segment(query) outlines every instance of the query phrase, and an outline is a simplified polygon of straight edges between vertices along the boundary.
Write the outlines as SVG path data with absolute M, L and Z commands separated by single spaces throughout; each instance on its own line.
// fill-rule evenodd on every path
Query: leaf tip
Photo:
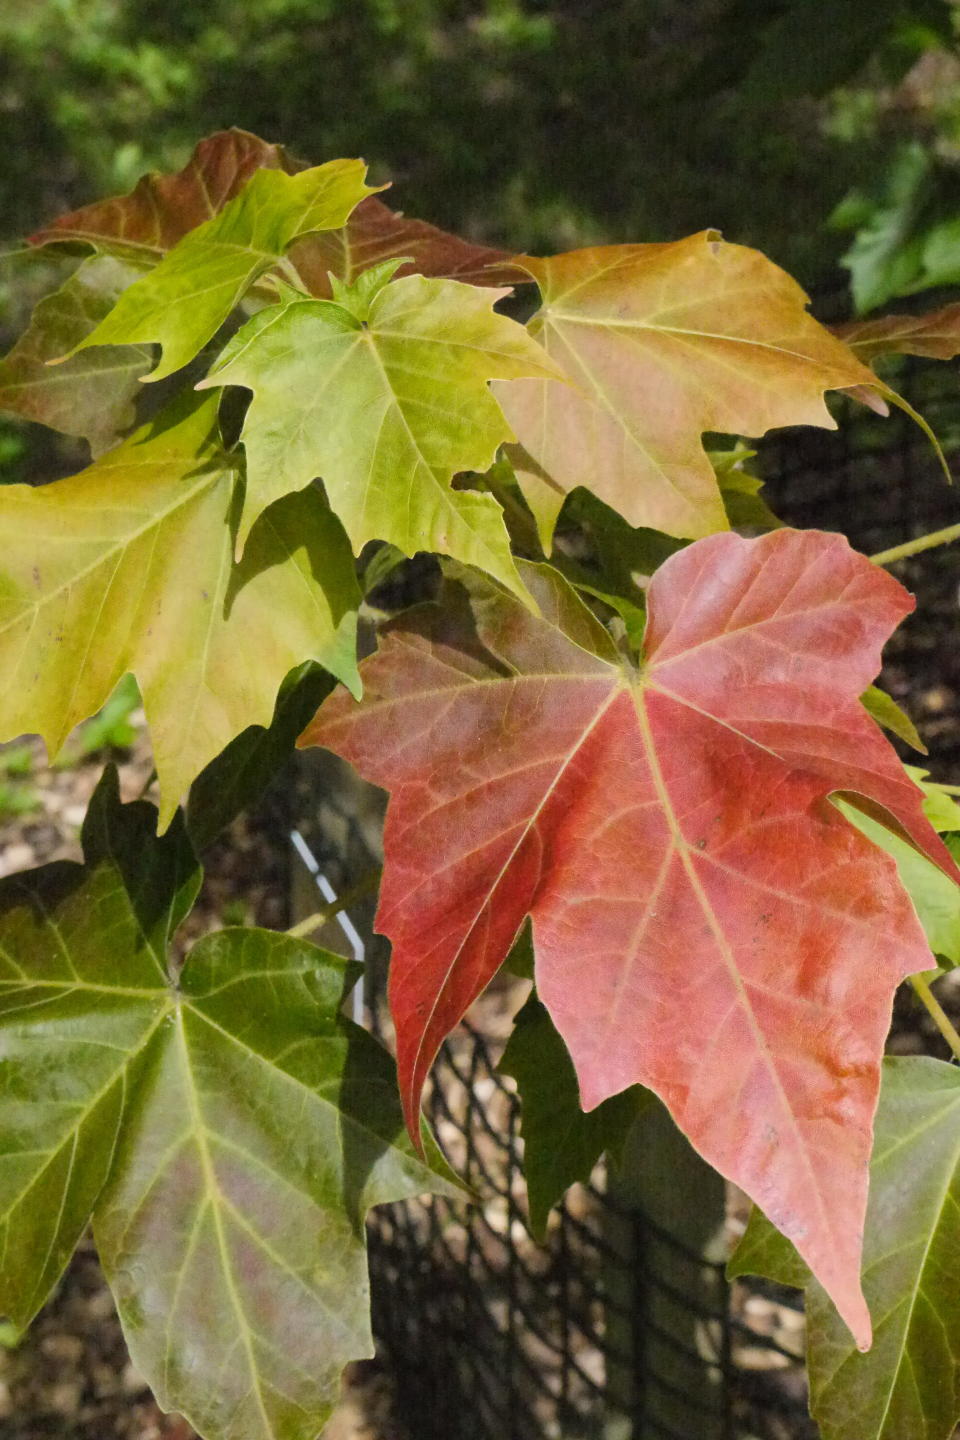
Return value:
M 848 1288 L 842 1285 L 834 1289 L 824 1284 L 825 1288 L 833 1301 L 842 1320 L 849 1331 L 859 1352 L 864 1354 L 871 1349 L 873 1342 L 873 1333 L 871 1316 L 857 1275 L 855 1287 Z
M 140 384 L 149 385 L 166 378 L 170 375 L 175 373 L 181 367 L 178 365 L 167 365 L 162 359 L 158 364 L 155 369 L 146 374 L 139 376 L 138 379 Z
M 156 832 L 158 839 L 166 834 L 178 814 L 179 808 L 179 802 L 169 800 L 166 796 L 165 792 L 161 789 L 158 805 L 157 825 Z

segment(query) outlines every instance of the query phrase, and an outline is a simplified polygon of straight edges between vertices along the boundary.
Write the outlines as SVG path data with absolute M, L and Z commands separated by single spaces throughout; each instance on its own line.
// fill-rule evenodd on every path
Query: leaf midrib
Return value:
M 823 362 L 801 351 L 795 351 L 785 345 L 756 339 L 745 335 L 732 335 L 680 326 L 654 323 L 647 321 L 593 317 L 563 311 L 551 306 L 541 311 L 540 316 L 545 324 L 553 323 L 553 328 L 557 331 L 561 325 L 577 325 L 602 331 L 641 331 L 654 335 L 662 334 L 691 337 L 696 340 L 717 341 L 767 351 L 799 361 L 819 369 L 823 368 Z M 847 383 L 855 383 L 851 378 Z
M 412 1063 L 412 1075 L 418 1076 L 427 1033 L 434 1021 L 440 1002 L 444 998 L 449 981 L 466 945 L 516 857 L 572 763 L 609 710 L 620 697 L 626 687 L 622 681 L 611 685 L 609 694 L 594 713 L 588 725 L 580 731 L 568 750 L 561 758 L 554 777 L 544 791 L 493 881 L 487 889 L 486 895 L 452 957 L 440 984 L 435 987 L 436 993 L 432 1006 L 420 1022 L 418 1043 Z M 504 677 L 498 677 L 503 684 Z
M 371 461 L 362 497 L 362 514 L 366 514 L 379 459 L 380 437 L 391 408 L 398 414 L 415 460 L 406 488 L 406 509 L 405 534 L 411 535 L 415 528 L 411 521 L 414 505 L 414 493 L 418 472 L 426 472 L 433 483 L 435 493 L 450 516 L 452 526 L 461 525 L 470 533 L 474 544 L 490 557 L 487 568 L 498 575 L 503 567 L 480 529 L 473 525 L 457 500 L 456 494 L 449 486 L 453 471 L 444 478 L 445 467 L 438 469 L 427 458 L 406 412 L 404 398 L 393 384 L 389 371 L 376 343 L 378 336 L 390 332 L 376 332 L 367 327 L 357 338 L 365 340 L 387 395 L 387 405 L 381 418 L 376 440 L 371 449 Z M 499 441 L 491 441 L 494 449 Z
M 378 1144 L 382 1144 L 383 1136 L 377 1131 L 355 1119 L 348 1120 L 335 1102 L 326 1098 L 317 1087 L 310 1085 L 292 1072 L 247 1044 L 240 1038 L 215 1021 L 200 1005 L 201 997 L 194 998 L 187 995 L 183 997 L 183 1004 L 197 1020 L 211 1028 L 248 1058 L 259 1064 L 267 1066 L 271 1073 L 289 1083 L 299 1092 L 308 1096 L 314 1103 L 327 1108 L 337 1116 L 341 1127 L 347 1123 L 362 1134 L 369 1137 Z M 410 1156 L 404 1156 L 405 1160 L 419 1164 L 425 1163 Z M 327 1084 L 340 1084 L 339 1079 L 333 1078 Z M 319 1039 L 335 1038 L 331 1035 L 322 1034 Z M 301 973 L 271 971 L 273 975 L 285 973 Z
M 580 353 L 560 328 L 553 326 L 552 333 L 569 354 L 589 387 L 583 395 L 588 404 L 592 401 L 599 403 L 603 411 L 631 442 L 666 487 L 673 493 L 686 509 L 695 511 L 704 504 L 687 495 L 666 471 L 660 461 L 644 441 L 643 434 L 612 402 L 605 389 Z M 721 505 L 719 488 L 713 468 L 701 444 L 699 458 L 703 463 L 696 470 L 697 478 L 706 481 L 713 478 L 717 505 Z M 544 408 L 544 427 L 547 422 Z
M 827 1211 L 796 1116 L 776 1063 L 754 1009 L 736 959 L 720 921 L 708 899 L 694 865 L 690 846 L 682 830 L 660 765 L 659 756 L 644 703 L 642 690 L 638 688 L 632 692 L 640 736 L 652 780 L 673 839 L 674 849 L 686 873 L 689 885 L 713 934 L 718 951 L 727 970 L 755 1041 L 756 1053 L 764 1060 L 793 1132 L 794 1153 L 801 1155 L 826 1235 L 833 1235 L 832 1219 Z
M 176 1031 L 181 1051 L 182 1068 L 185 1077 L 192 1130 L 195 1136 L 205 1192 L 209 1197 L 217 1247 L 220 1257 L 221 1269 L 238 1325 L 242 1344 L 246 1355 L 252 1391 L 255 1395 L 266 1436 L 273 1436 L 274 1432 L 265 1404 L 249 1325 L 236 1284 L 223 1226 L 219 1202 L 221 1193 L 207 1140 L 206 1129 L 199 1106 L 198 1091 L 185 1030 L 183 1004 L 176 1007 Z
M 46 368 L 34 379 L 2 382 L 2 369 L 0 369 L 0 394 L 12 394 L 42 387 L 55 387 L 59 385 L 74 387 L 88 382 L 101 380 L 108 375 L 137 371 L 151 358 L 149 349 L 136 342 L 129 346 L 124 345 L 98 347 L 98 353 L 102 356 L 107 349 L 119 350 L 129 357 L 125 362 L 98 364 L 96 355 L 84 354 L 83 359 L 88 368 L 81 369 L 79 365 L 72 371 L 62 367 L 51 370 Z M 27 362 L 36 364 L 36 357 L 26 355 Z M 12 351 L 8 361 L 20 358 Z M 75 358 L 81 358 L 79 353 Z

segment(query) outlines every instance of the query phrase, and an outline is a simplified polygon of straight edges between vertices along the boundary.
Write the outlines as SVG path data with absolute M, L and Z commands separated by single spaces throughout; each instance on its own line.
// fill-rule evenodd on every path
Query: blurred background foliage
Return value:
M 364 154 L 378 177 L 394 180 L 393 204 L 421 217 L 509 246 L 550 251 L 596 241 L 669 239 L 712 224 L 731 239 L 759 245 L 811 287 L 829 283 L 845 250 L 859 269 L 856 296 L 866 306 L 925 284 L 960 278 L 960 112 L 956 0 L 190 0 L 0 0 L 0 106 L 4 159 L 0 179 L 0 226 L 7 241 L 55 213 L 129 186 L 147 168 L 177 168 L 203 133 L 239 124 L 316 162 L 340 154 Z

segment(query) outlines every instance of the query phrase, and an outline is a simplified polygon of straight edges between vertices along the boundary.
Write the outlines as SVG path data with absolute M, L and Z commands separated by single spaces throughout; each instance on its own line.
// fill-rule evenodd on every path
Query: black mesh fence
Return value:
M 741 1285 L 737 1316 L 721 1264 L 711 1265 L 648 1215 L 617 1200 L 602 1166 L 587 1185 L 574 1187 L 554 1213 L 546 1244 L 537 1244 L 526 1225 L 517 1098 L 497 1073 L 486 1041 L 471 1027 L 463 1027 L 444 1046 L 427 1100 L 427 1115 L 478 1196 L 472 1204 L 437 1199 L 382 1208 L 371 1220 L 375 1328 L 390 1358 L 411 1440 L 453 1435 L 472 1440 L 698 1440 L 815 1435 L 807 1419 L 800 1363 L 801 1323 L 791 1331 L 792 1349 L 752 1325 L 742 1302 L 760 1293 Z M 763 1314 L 800 1313 L 796 1296 L 783 1290 L 764 1301 Z M 665 1306 L 676 1313 L 665 1325 Z
M 960 522 L 960 491 L 947 481 L 930 441 L 912 417 L 896 409 L 885 419 L 852 402 L 839 401 L 835 407 L 841 424 L 835 432 L 809 429 L 780 432 L 763 444 L 759 458 L 772 508 L 786 523 L 802 528 L 816 527 L 845 533 L 856 548 L 870 555 L 917 537 Z M 917 596 L 917 610 L 892 637 L 886 651 L 882 682 L 909 710 L 931 752 L 930 767 L 936 777 L 945 779 L 960 773 L 960 546 L 927 550 L 892 566 L 892 572 Z M 910 360 L 890 380 L 931 426 L 955 475 L 960 475 L 960 379 L 955 365 Z
M 721 1198 L 678 1151 L 639 1140 L 631 1163 L 634 1174 L 667 1172 L 667 1203 L 647 1205 L 622 1177 L 600 1165 L 588 1184 L 575 1186 L 552 1216 L 545 1244 L 534 1241 L 527 1222 L 519 1107 L 512 1082 L 496 1070 L 511 1012 L 511 995 L 494 995 L 445 1043 L 425 1096 L 426 1113 L 448 1157 L 473 1191 L 471 1200 L 428 1199 L 377 1209 L 370 1222 L 370 1247 L 375 1329 L 394 1376 L 406 1440 L 739 1440 L 815 1440 L 817 1432 L 806 1412 L 802 1314 L 797 1294 L 765 1282 L 726 1284 L 719 1250 L 726 1249 L 746 1217 L 742 1196 Z M 927 438 L 907 415 L 896 412 L 886 420 L 843 400 L 840 430 L 782 432 L 763 445 L 759 458 L 773 508 L 787 523 L 843 531 L 856 547 L 870 554 L 960 520 L 960 498 L 947 484 Z M 941 779 L 960 777 L 960 629 L 958 549 L 947 547 L 900 562 L 894 571 L 918 596 L 918 612 L 889 646 L 883 682 L 914 716 L 932 751 L 929 765 Z M 305 770 L 299 807 L 308 848 L 338 893 L 376 862 L 382 799 L 329 756 Z M 911 362 L 895 377 L 898 387 L 929 420 L 949 456 L 960 450 L 960 390 L 954 369 Z M 349 912 L 367 948 L 366 1017 L 373 1028 L 390 1036 L 384 997 L 385 951 L 372 932 L 372 904 Z M 699 1209 L 709 1224 L 689 1226 Z
M 589 1189 L 564 1205 L 546 1245 L 535 1245 L 526 1226 L 516 1100 L 497 1074 L 481 1035 L 464 1027 L 445 1045 L 427 1102 L 428 1115 L 464 1178 L 478 1194 L 474 1205 L 442 1200 L 384 1208 L 373 1220 L 376 1328 L 392 1353 L 403 1408 L 424 1434 L 497 1435 L 507 1440 L 537 1440 L 537 1436 L 599 1436 L 604 1403 L 610 1298 L 601 1277 L 619 1257 L 605 1229 L 600 1192 Z M 415 1311 L 419 1344 L 410 1354 L 407 1316 Z M 413 1250 L 422 1258 L 419 1266 L 411 1268 L 408 1258 Z

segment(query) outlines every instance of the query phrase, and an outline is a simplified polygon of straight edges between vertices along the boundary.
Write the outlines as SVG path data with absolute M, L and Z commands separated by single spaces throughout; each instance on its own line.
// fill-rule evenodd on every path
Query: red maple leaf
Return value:
M 845 821 L 827 797 L 840 789 L 885 812 L 928 855 L 954 875 L 951 859 L 921 813 L 921 796 L 857 698 L 879 670 L 880 646 L 914 602 L 896 581 L 832 534 L 781 530 L 755 541 L 720 533 L 689 546 L 660 567 L 650 586 L 645 654 L 638 673 L 619 657 L 609 637 L 556 573 L 542 566 L 524 570 L 542 617 L 479 580 L 451 585 L 443 606 L 423 606 L 392 623 L 378 653 L 365 663 L 363 703 L 339 693 L 325 704 L 301 741 L 331 747 L 391 794 L 385 833 L 386 859 L 377 926 L 393 943 L 390 989 L 407 1123 L 416 1135 L 420 1089 L 440 1043 L 496 971 L 526 915 L 532 915 L 538 990 L 572 1053 L 586 1110 L 637 1081 L 657 1092 L 701 1155 L 748 1192 L 805 1257 L 863 1347 L 871 1333 L 858 1275 L 879 1064 L 897 984 L 930 964 L 929 948 L 891 861 Z

